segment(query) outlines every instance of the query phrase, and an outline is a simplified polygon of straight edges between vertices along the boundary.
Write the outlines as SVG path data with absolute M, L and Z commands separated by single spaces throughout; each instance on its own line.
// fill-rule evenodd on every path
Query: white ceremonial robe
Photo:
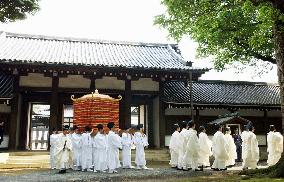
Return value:
M 226 167 L 225 163 L 229 158 L 228 151 L 228 147 L 223 133 L 219 131 L 217 131 L 214 135 L 212 139 L 212 150 L 214 158 L 215 158 L 213 163 L 212 168 L 219 169 L 225 169 Z
M 229 157 L 228 161 L 227 159 L 226 162 L 226 166 L 231 166 L 235 165 L 235 161 L 237 158 L 236 146 L 234 142 L 234 140 L 231 134 L 225 134 L 225 138 L 227 145 L 228 149 L 227 149 Z
M 249 132 L 245 130 L 244 130 L 241 135 L 242 143 L 242 159 L 244 160 L 245 155 L 244 157 L 244 155 L 246 152 L 247 148 L 248 136 Z
M 81 161 L 82 170 L 84 170 L 92 168 L 92 150 L 93 140 L 89 132 L 85 133 L 83 133 L 81 137 L 82 152 Z
M 283 151 L 283 136 L 278 132 L 274 132 L 270 131 L 267 136 L 267 146 L 268 144 L 267 150 L 268 154 L 268 158 L 267 162 L 269 166 L 275 165 L 280 159 Z
M 56 147 L 56 168 L 59 169 L 65 169 L 72 168 L 73 164 L 73 162 L 72 155 L 73 157 L 72 150 L 72 144 L 70 138 L 62 133 L 61 132 L 58 136 Z
M 103 171 L 107 170 L 107 136 L 103 134 L 99 133 L 97 133 L 97 134 L 94 138 L 94 146 L 95 150 L 94 161 L 94 167 L 96 171 Z
M 131 134 L 127 133 L 122 133 L 121 142 L 122 140 L 122 166 L 125 168 L 130 168 L 131 166 L 131 149 L 133 142 Z
M 177 131 L 176 131 L 172 134 L 169 144 L 170 153 L 171 155 L 171 159 L 169 164 L 173 167 L 183 168 L 182 167 L 182 165 L 179 165 L 178 161 L 179 157 L 179 155 L 181 155 L 182 144 L 181 142 L 180 133 Z
M 200 133 L 199 134 L 199 144 L 200 148 L 199 155 L 199 165 L 208 166 L 210 166 L 210 163 L 209 158 L 212 154 L 212 143 L 210 139 L 208 137 L 206 133 L 202 132 Z
M 135 162 L 138 168 L 144 168 L 146 167 L 146 163 L 144 147 L 148 146 L 149 145 L 148 142 L 147 137 L 146 135 L 141 133 L 142 132 L 135 132 L 133 139 L 133 142 L 136 147 L 136 151 Z
M 81 165 L 81 154 L 82 150 L 81 146 L 82 148 L 81 141 L 81 135 L 76 133 L 73 133 L 71 136 L 72 145 L 73 153 L 73 163 L 76 168 L 80 167 Z
M 185 160 L 186 147 L 187 145 L 189 134 L 187 129 L 183 128 L 181 132 L 180 131 L 181 144 L 182 142 L 181 149 L 181 155 L 180 153 L 179 158 L 178 162 L 180 166 L 181 165 L 184 169 L 188 169 L 187 168 L 186 166 L 188 165 Z
M 50 163 L 51 169 L 55 169 L 56 167 L 56 149 L 58 137 L 58 134 L 53 134 L 51 135 L 50 136 Z
M 107 155 L 107 161 L 108 167 L 110 172 L 120 167 L 119 154 L 119 149 L 123 148 L 122 147 L 121 142 L 121 138 L 116 134 L 112 131 L 109 131 L 109 133 L 107 137 L 108 148 Z
M 256 169 L 257 167 L 257 163 L 259 160 L 259 151 L 258 142 L 256 138 L 256 136 L 253 132 L 249 131 L 247 135 L 247 145 L 244 155 L 243 164 L 243 168 L 247 168 Z
M 193 170 L 198 169 L 199 153 L 200 150 L 198 138 L 196 130 L 195 130 L 191 128 L 187 131 L 189 131 L 189 137 L 188 142 L 186 146 L 185 160 L 187 165 L 185 166 L 188 168 L 192 168 Z

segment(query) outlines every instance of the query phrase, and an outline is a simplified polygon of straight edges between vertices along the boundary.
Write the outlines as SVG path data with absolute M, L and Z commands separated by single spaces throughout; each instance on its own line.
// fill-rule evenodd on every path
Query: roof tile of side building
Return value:
M 270 106 L 280 106 L 280 90 L 278 85 L 269 84 L 261 82 L 248 82 L 214 81 L 204 80 L 204 81 L 193 82 L 192 92 L 193 94 L 193 103 L 203 105 L 235 105 Z M 190 104 L 189 94 L 190 92 L 189 87 L 186 87 L 184 82 L 177 82 L 169 82 L 165 84 L 165 95 L 164 100 L 166 103 L 181 104 Z
M 178 46 L 174 44 L 136 43 L 107 41 L 71 38 L 64 38 L 19 34 L 0 32 L 0 63 L 14 63 L 37 64 L 52 64 L 94 66 L 101 67 L 112 67 L 135 68 L 149 69 L 168 70 L 184 70 L 189 69 L 185 66 L 185 62 L 179 53 Z M 209 69 L 192 68 L 198 70 L 206 71 Z
M 10 75 L 6 75 L 0 74 L 0 99 L 7 99 L 12 97 L 13 83 L 13 77 Z

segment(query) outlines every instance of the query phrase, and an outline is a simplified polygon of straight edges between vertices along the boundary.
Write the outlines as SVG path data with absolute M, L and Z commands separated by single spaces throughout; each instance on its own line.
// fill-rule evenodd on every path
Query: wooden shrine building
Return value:
M 202 125 L 206 127 L 207 133 L 212 136 L 215 133 L 211 124 L 215 122 L 231 128 L 231 129 L 238 128 L 239 130 L 243 130 L 243 125 L 249 121 L 252 122 L 256 129 L 255 132 L 259 141 L 259 145 L 266 146 L 266 135 L 271 124 L 275 125 L 277 130 L 282 132 L 283 130 L 282 126 L 280 100 L 280 86 L 273 84 L 269 84 L 261 82 L 224 81 L 214 80 L 200 80 L 192 83 L 193 113 L 193 117 L 197 124 L 197 128 Z M 184 120 L 191 119 L 190 112 L 190 88 L 185 86 L 184 82 L 172 81 L 165 84 L 165 90 L 164 99 L 165 107 L 166 135 L 166 145 L 168 144 L 169 138 L 172 132 L 171 126 L 175 123 Z
M 100 93 L 109 95 L 116 98 L 121 95 L 119 118 L 120 128 L 131 126 L 131 108 L 135 106 L 139 113 L 138 122 L 143 123 L 151 146 L 161 147 L 165 145 L 165 131 L 166 126 L 164 114 L 165 108 L 163 100 L 165 83 L 172 80 L 187 81 L 192 74 L 192 80 L 197 81 L 200 76 L 209 70 L 187 67 L 176 44 L 155 44 L 102 41 L 84 39 L 51 37 L 19 34 L 0 32 L 0 119 L 5 121 L 5 135 L 6 147 L 12 150 L 47 149 L 48 139 L 48 133 L 54 128 L 60 129 L 64 123 L 72 126 L 72 102 L 69 96 L 73 95 L 77 98 L 83 95 L 93 92 L 98 89 Z

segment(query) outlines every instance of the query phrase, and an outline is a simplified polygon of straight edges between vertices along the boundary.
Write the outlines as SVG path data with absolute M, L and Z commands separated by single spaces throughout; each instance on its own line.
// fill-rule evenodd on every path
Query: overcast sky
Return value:
M 166 9 L 160 4 L 160 0 L 73 0 L 41 0 L 40 4 L 41 10 L 33 16 L 29 16 L 26 20 L 5 24 L 0 24 L 0 30 L 4 31 L 29 34 L 35 34 L 55 36 L 75 37 L 95 39 L 128 41 L 141 42 L 174 43 L 174 41 L 167 38 L 167 31 L 153 25 L 154 16 L 163 13 Z M 203 76 L 202 79 L 235 80 L 254 81 L 277 82 L 276 66 L 265 66 L 264 70 L 268 70 L 261 77 L 257 76 L 253 68 L 246 69 L 241 73 L 237 74 L 236 69 L 232 68 L 222 72 L 217 72 L 213 70 Z M 194 66 L 203 67 L 213 67 L 209 60 L 196 60 L 195 53 L 196 44 L 188 38 L 184 38 L 179 44 L 183 57 L 194 62 Z M 272 68 L 272 70 L 266 69 L 267 67 Z

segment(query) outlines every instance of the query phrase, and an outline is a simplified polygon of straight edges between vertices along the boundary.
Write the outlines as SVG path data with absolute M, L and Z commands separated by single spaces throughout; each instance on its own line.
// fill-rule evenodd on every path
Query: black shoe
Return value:
M 218 169 L 221 171 L 226 171 L 228 169 L 226 168 L 222 169 Z
M 181 169 L 184 171 L 189 171 L 189 169 Z
M 188 170 L 192 170 L 192 168 L 188 168 Z
M 195 169 L 195 171 L 203 171 L 203 168 L 199 169 Z
M 61 170 L 57 173 L 62 174 L 66 173 L 66 169 L 63 169 Z

